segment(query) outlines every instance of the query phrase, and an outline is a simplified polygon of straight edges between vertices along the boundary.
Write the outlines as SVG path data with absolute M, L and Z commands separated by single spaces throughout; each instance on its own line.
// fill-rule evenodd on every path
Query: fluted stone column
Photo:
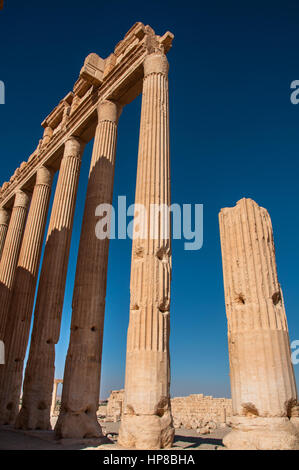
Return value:
M 1 259 L 1 258 L 4 246 L 8 228 L 10 215 L 9 211 L 4 208 L 0 208 L 0 261 Z
M 170 217 L 168 209 L 170 205 L 169 123 L 168 94 L 168 63 L 164 54 L 157 52 L 148 56 L 145 60 L 137 176 L 135 204 L 145 206 L 147 217 L 141 216 L 141 210 L 135 207 L 134 234 L 132 251 L 130 316 L 127 343 L 126 372 L 124 406 L 118 443 L 126 448 L 151 449 L 167 448 L 171 446 L 174 434 L 170 404 L 169 330 L 171 263 Z M 164 206 L 157 219 L 149 217 L 154 204 Z
M 52 397 L 52 401 L 50 415 L 51 417 L 54 416 L 55 412 L 56 405 L 57 399 L 57 393 L 58 385 L 61 383 L 63 383 L 63 381 L 59 379 L 55 379 L 54 382 L 53 392 Z
M 19 255 L 26 221 L 27 213 L 30 201 L 30 197 L 28 193 L 22 190 L 18 190 L 16 193 L 12 212 L 6 238 L 1 259 L 0 268 L 0 303 L 1 307 L 0 312 L 0 340 L 4 340 L 4 336 L 10 299 Z
M 22 407 L 16 422 L 16 427 L 26 429 L 50 429 L 50 413 L 55 367 L 55 346 L 59 339 L 66 277 L 76 197 L 83 145 L 79 139 L 72 137 L 66 141 L 63 159 L 62 158 L 53 204 L 46 242 L 34 314 L 34 321 L 29 354 L 25 375 L 23 389 Z
M 40 167 L 37 172 L 36 180 L 20 252 L 8 315 L 4 339 L 6 354 L 6 364 L 0 370 L 0 423 L 13 424 L 18 413 L 24 362 L 28 341 L 38 271 L 50 196 L 53 173 L 45 167 Z
M 266 209 L 259 207 L 252 199 L 241 199 L 235 207 L 222 209 L 219 215 L 223 266 L 224 284 L 228 330 L 231 388 L 233 407 L 232 432 L 225 437 L 224 442 L 227 447 L 234 449 L 288 449 L 297 448 L 299 444 L 299 435 L 291 419 L 297 412 L 297 394 L 291 357 L 288 329 L 281 287 L 278 281 L 272 227 L 270 217 Z
M 109 242 L 109 238 L 98 239 L 95 233 L 96 221 L 95 212 L 98 205 L 103 204 L 112 204 L 114 171 L 117 134 L 117 124 L 120 111 L 118 105 L 110 101 L 104 101 L 98 105 L 98 123 L 96 131 L 88 183 L 78 256 L 72 306 L 73 304 L 70 340 L 64 373 L 61 411 L 55 429 L 56 435 L 61 438 L 80 437 L 100 437 L 102 433 L 96 414 L 99 402 L 102 349 Z

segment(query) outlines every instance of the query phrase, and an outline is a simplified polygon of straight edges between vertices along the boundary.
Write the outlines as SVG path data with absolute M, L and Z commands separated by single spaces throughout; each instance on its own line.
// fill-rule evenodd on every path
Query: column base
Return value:
M 171 448 L 173 441 L 175 431 L 173 427 L 171 414 L 168 410 L 162 417 L 155 415 L 124 415 L 123 414 L 119 433 L 118 444 L 127 449 L 131 449 L 150 450 Z
M 102 429 L 97 419 L 96 414 L 89 414 L 83 411 L 81 412 L 73 412 L 67 411 L 65 412 L 61 412 L 58 418 L 55 428 L 55 434 L 58 439 L 69 438 L 84 438 L 98 438 L 103 437 Z
M 18 414 L 18 406 L 17 404 L 13 402 L 9 402 L 0 407 L 0 425 L 14 425 L 16 418 Z
M 17 417 L 15 425 L 15 429 L 32 430 L 50 430 L 52 429 L 50 421 L 50 410 L 42 403 L 40 403 L 28 408 L 23 405 Z M 42 407 L 45 406 L 45 408 Z
M 299 450 L 299 423 L 296 423 L 286 417 L 240 417 L 236 416 L 231 418 L 229 424 L 233 430 L 223 438 L 223 443 L 229 450 Z

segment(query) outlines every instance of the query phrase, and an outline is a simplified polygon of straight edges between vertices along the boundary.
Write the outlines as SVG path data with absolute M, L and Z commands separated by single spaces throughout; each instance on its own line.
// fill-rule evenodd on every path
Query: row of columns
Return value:
M 0 369 L 0 407 L 1 421 L 13 423 L 19 410 L 19 398 L 22 380 L 24 359 L 26 352 L 30 328 L 32 311 L 34 300 L 37 277 L 50 197 L 53 172 L 45 167 L 41 167 L 37 172 L 36 180 L 18 261 L 8 312 L 7 320 L 5 325 L 4 340 L 6 357 L 5 366 Z
M 70 245 L 76 198 L 80 171 L 82 152 L 85 145 L 77 138 L 71 138 L 66 141 L 55 193 L 46 241 L 34 313 L 34 320 L 31 339 L 31 345 L 25 372 L 21 410 L 17 418 L 16 427 L 26 429 L 50 429 L 50 412 L 53 384 L 55 372 L 55 347 L 59 338 Z
M 0 249 L 2 253 L 0 267 L 1 337 L 6 346 L 6 365 L 0 367 L 0 423 L 14 423 L 18 429 L 49 429 L 54 377 L 55 347 L 59 339 L 66 277 L 77 189 L 84 143 L 78 137 L 70 137 L 65 143 L 48 230 L 36 301 L 30 349 L 24 378 L 22 406 L 19 412 L 19 403 L 25 354 L 28 341 L 37 276 L 53 175 L 49 167 L 38 168 L 33 195 L 21 189 L 16 194 L 11 216 L 3 208 L 0 212 Z M 291 360 L 288 330 L 282 294 L 278 281 L 271 222 L 267 211 L 251 200 L 242 200 L 233 208 L 223 209 L 220 214 L 220 226 L 228 331 L 233 410 L 232 431 L 223 441 L 229 448 L 295 448 L 299 447 L 297 392 Z M 139 227 L 140 217 L 135 218 L 132 250 L 130 316 L 127 341 L 125 396 L 119 442 L 123 447 L 145 449 L 166 448 L 172 445 L 174 431 L 171 414 L 169 389 L 170 381 L 169 346 L 171 259 L 170 219 L 160 212 L 157 227 L 151 227 L 151 218 L 145 227 Z M 112 204 L 118 118 L 122 107 L 109 99 L 98 104 L 98 119 L 92 156 L 80 239 L 73 296 L 70 341 L 65 365 L 61 409 L 54 431 L 59 438 L 102 437 L 102 431 L 96 416 L 99 398 L 109 240 L 95 238 L 95 209 L 100 203 Z M 145 58 L 136 189 L 136 208 L 142 203 L 149 215 L 151 204 L 170 206 L 168 72 L 168 64 L 164 53 L 156 52 Z M 152 236 L 158 226 L 159 232 Z
M 28 342 L 37 277 L 53 176 L 50 169 L 42 166 L 37 172 L 36 181 L 32 196 L 24 190 L 17 191 L 9 223 L 9 215 L 3 208 L 0 212 L 0 251 L 3 249 L 0 266 L 1 334 L 6 346 L 6 365 L 0 367 L 0 423 L 11 424 L 23 429 L 50 429 L 50 416 L 55 365 L 55 346 L 59 339 L 66 277 L 79 173 L 84 144 L 78 137 L 70 137 L 65 143 L 50 219 L 37 293 L 29 354 L 24 377 L 22 405 L 19 412 L 19 404 L 25 355 Z M 90 169 L 77 262 L 72 308 L 70 340 L 65 366 L 61 410 L 55 429 L 57 437 L 102 437 L 102 431 L 96 416 L 99 398 L 109 239 L 99 240 L 95 234 L 95 209 L 100 203 L 112 204 L 118 118 L 122 107 L 109 99 L 98 104 L 98 118 Z M 140 302 L 139 323 L 143 322 L 143 330 L 151 320 L 152 325 L 147 346 L 141 345 L 137 352 L 135 369 L 141 378 L 146 366 L 149 374 L 139 386 L 139 393 L 143 388 L 150 403 L 141 412 L 143 416 L 134 424 L 128 423 L 130 430 L 122 433 L 129 435 L 136 426 L 135 434 L 143 428 L 147 436 L 140 445 L 154 447 L 166 447 L 171 445 L 174 433 L 170 411 L 169 390 L 169 292 L 171 261 L 170 239 L 148 244 L 143 243 L 144 257 L 143 269 L 151 286 L 160 283 L 164 288 L 153 291 L 146 306 Z M 148 56 L 144 63 L 144 77 L 136 200 L 149 206 L 150 202 L 170 204 L 168 104 L 168 63 L 164 54 L 159 51 Z M 128 401 L 137 414 L 141 396 L 132 394 L 134 386 L 128 382 Z M 132 262 L 131 296 L 137 296 L 132 287 L 136 283 L 136 267 Z M 128 338 L 128 377 L 133 366 Z M 152 391 L 146 390 L 149 379 L 151 383 Z M 131 445 L 139 445 L 135 437 Z M 158 185 L 153 184 L 152 178 L 156 178 Z M 133 243 L 133 253 L 138 249 Z

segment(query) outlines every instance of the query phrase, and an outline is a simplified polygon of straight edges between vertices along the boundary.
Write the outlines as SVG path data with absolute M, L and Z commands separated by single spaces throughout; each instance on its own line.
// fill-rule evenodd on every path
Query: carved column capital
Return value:
M 15 207 L 21 207 L 26 208 L 29 206 L 30 198 L 30 193 L 26 191 L 21 190 L 17 190 L 15 194 L 14 208 Z
M 10 213 L 7 209 L 3 208 L 0 208 L 0 225 L 8 225 L 9 221 Z
M 42 167 L 38 168 L 36 176 L 36 185 L 44 185 L 51 186 L 53 177 L 53 171 L 44 166 L 40 166 Z
M 166 75 L 168 74 L 169 66 L 168 61 L 164 53 L 158 51 L 151 54 L 146 57 L 144 61 L 144 77 L 146 77 L 151 74 L 154 73 L 158 74 L 159 73 Z
M 67 157 L 75 157 L 80 159 L 81 161 L 83 150 L 85 145 L 83 141 L 78 137 L 74 136 L 70 136 L 65 142 L 64 158 Z
M 109 121 L 114 123 L 117 124 L 122 111 L 122 106 L 119 104 L 109 100 L 105 100 L 101 102 L 100 102 L 97 109 L 98 115 L 98 121 L 99 123 L 103 121 Z

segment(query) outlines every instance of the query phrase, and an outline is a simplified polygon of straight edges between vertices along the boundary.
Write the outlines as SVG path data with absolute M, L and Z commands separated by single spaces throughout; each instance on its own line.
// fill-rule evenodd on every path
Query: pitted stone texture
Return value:
M 269 418 L 261 417 L 253 417 L 249 418 L 243 417 L 232 417 L 229 423 L 233 430 L 223 438 L 223 444 L 231 450 L 241 450 L 245 449 L 250 450 L 299 450 L 299 429 L 292 421 L 285 417 L 273 417 Z
M 174 439 L 174 430 L 172 422 L 172 418 L 170 408 L 163 413 L 163 416 L 155 415 L 131 415 L 126 414 L 122 416 L 122 421 L 118 440 L 119 444 L 126 448 L 135 448 L 141 450 L 153 450 L 162 448 L 166 449 L 171 447 Z
M 225 424 L 227 420 L 232 414 L 232 400 L 227 398 L 217 398 L 210 396 L 205 396 L 202 394 L 193 394 L 186 397 L 175 397 L 171 399 L 171 407 L 173 418 L 175 428 L 183 427 L 189 429 L 201 429 L 206 428 L 207 432 L 211 432 L 214 428 Z
M 164 205 L 167 209 L 170 205 L 169 121 L 167 59 L 161 52 L 150 55 L 145 59 L 139 144 L 132 254 L 130 293 L 130 316 L 127 341 L 125 392 L 123 413 L 118 442 L 124 447 L 156 449 L 170 447 L 174 436 L 174 430 L 172 422 L 169 389 L 170 385 L 169 340 L 171 261 L 170 213 L 159 212 L 158 218 L 146 221 L 139 213 L 138 205 L 145 207 L 147 214 L 151 213 L 152 204 Z
M 14 206 L 14 208 L 22 208 L 27 210 L 29 206 L 30 202 L 31 196 L 27 191 L 19 190 L 17 191 L 16 192 Z
M 159 52 L 151 54 L 145 59 L 144 64 L 144 77 L 146 77 L 151 74 L 153 73 L 157 74 L 162 73 L 160 74 L 166 75 L 168 74 L 169 66 L 168 61 L 165 55 L 164 55 Z
M 26 369 L 23 390 L 22 407 L 16 422 L 16 427 L 24 429 L 50 429 L 50 412 L 54 377 L 55 347 L 59 339 L 61 319 L 70 245 L 77 190 L 80 170 L 82 153 L 84 145 L 78 138 L 72 137 L 65 142 L 64 155 L 62 159 L 51 213 L 39 283 L 34 314 L 34 321 L 29 354 Z
M 121 110 L 118 105 L 110 101 L 103 101 L 98 108 L 98 120 L 90 169 L 78 255 L 72 307 L 73 305 L 70 341 L 66 360 L 61 409 L 54 433 L 60 438 L 89 437 L 100 437 L 102 433 L 96 414 L 99 402 L 101 363 L 107 275 L 109 241 L 108 237 L 101 239 L 96 237 L 95 228 L 95 220 L 96 208 L 101 204 L 112 204 L 118 117 Z
M 235 207 L 222 209 L 219 216 L 222 253 L 225 297 L 228 323 L 228 334 L 233 414 L 242 417 L 283 417 L 290 418 L 297 401 L 297 393 L 291 357 L 288 329 L 282 292 L 278 281 L 272 227 L 268 212 L 250 199 L 241 199 Z M 228 437 L 226 441 L 230 446 L 234 438 Z M 282 435 L 281 449 L 286 441 Z M 250 428 L 251 436 L 255 432 Z M 271 422 L 266 420 L 265 425 Z M 293 427 L 289 426 L 290 433 Z

